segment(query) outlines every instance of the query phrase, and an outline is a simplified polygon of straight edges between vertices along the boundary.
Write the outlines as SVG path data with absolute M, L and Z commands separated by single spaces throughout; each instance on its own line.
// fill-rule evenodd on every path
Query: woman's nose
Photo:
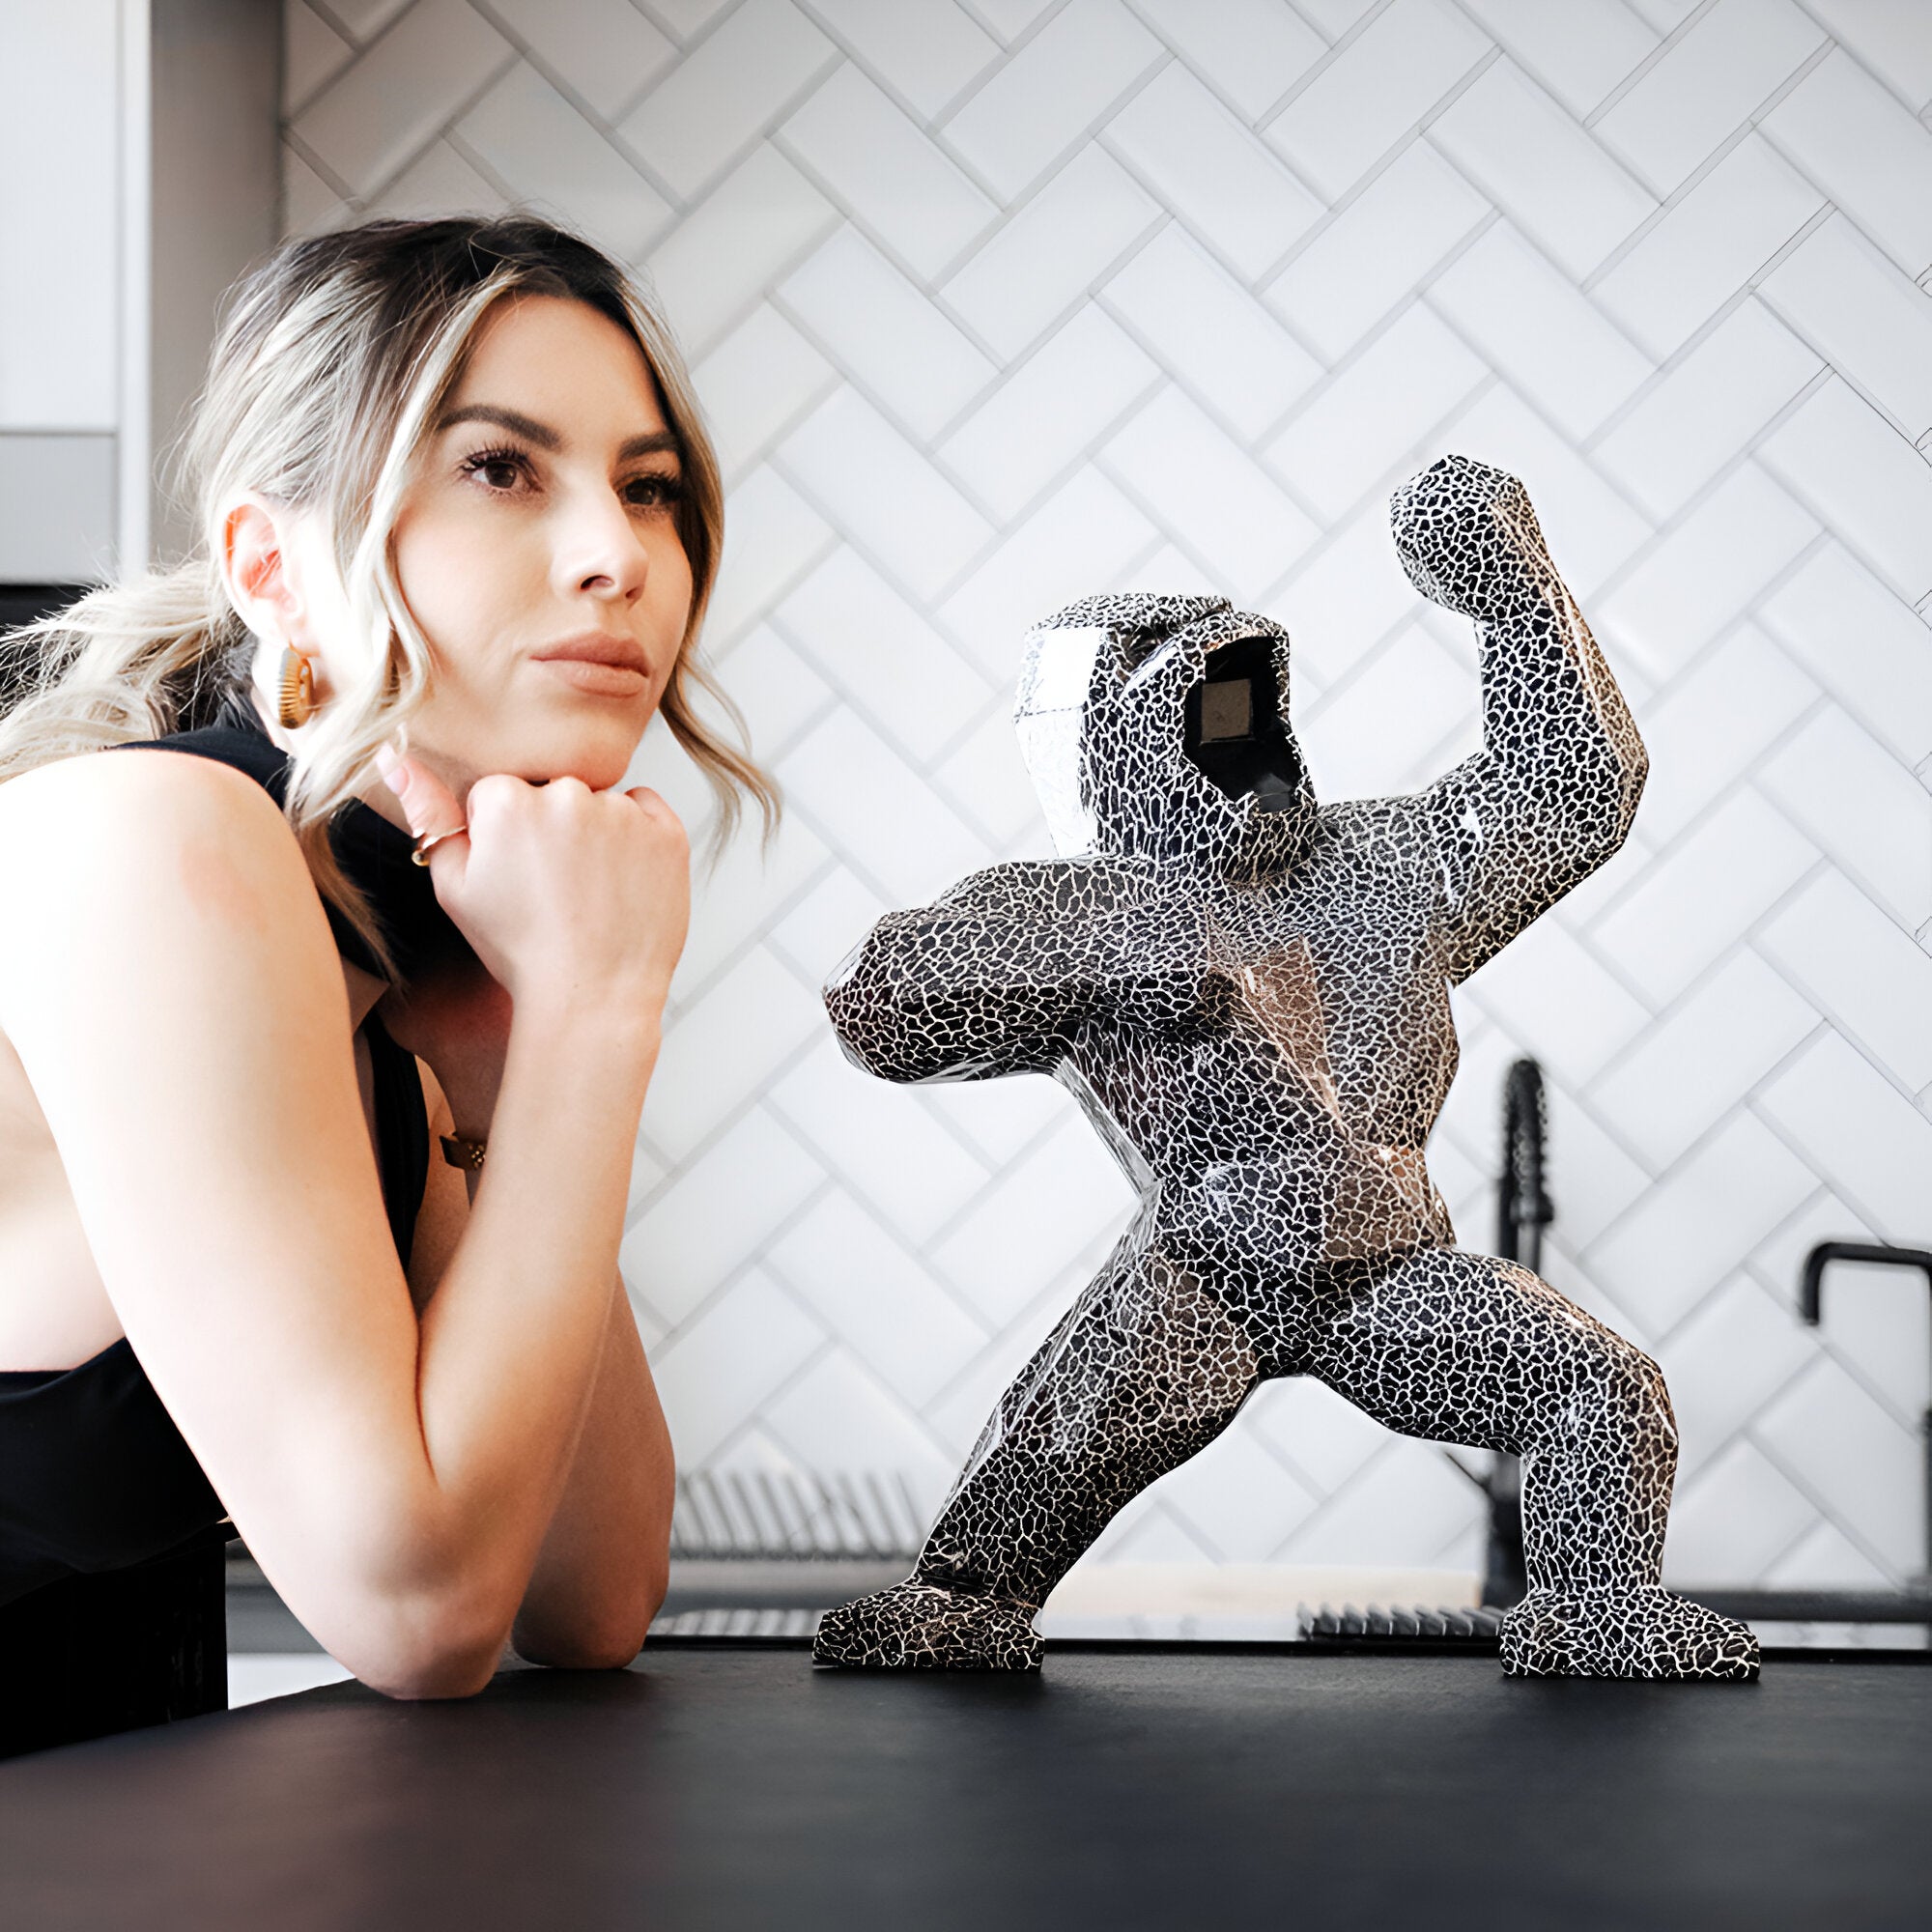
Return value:
M 587 501 L 573 505 L 560 531 L 555 563 L 560 587 L 615 602 L 633 602 L 643 592 L 648 573 L 648 554 L 634 522 L 614 494 L 607 493 L 607 502 Z

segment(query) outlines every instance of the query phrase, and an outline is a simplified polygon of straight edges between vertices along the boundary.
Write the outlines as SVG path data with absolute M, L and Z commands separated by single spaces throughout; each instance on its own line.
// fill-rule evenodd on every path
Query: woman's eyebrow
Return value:
M 524 438 L 547 452 L 554 453 L 562 448 L 564 440 L 557 431 L 513 410 L 480 402 L 449 411 L 438 420 L 437 433 L 465 422 L 481 421 L 495 424 Z M 666 451 L 680 453 L 679 440 L 670 430 L 658 430 L 625 440 L 616 453 L 620 462 Z

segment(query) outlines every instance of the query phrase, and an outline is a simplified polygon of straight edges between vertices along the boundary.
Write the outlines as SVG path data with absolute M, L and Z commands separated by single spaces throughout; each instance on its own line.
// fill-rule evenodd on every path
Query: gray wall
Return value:
M 1473 743 L 1476 696 L 1467 630 L 1411 596 L 1384 534 L 1387 490 L 1446 448 L 1514 467 L 1633 697 L 1655 762 L 1631 848 L 1458 995 L 1466 1061 L 1432 1156 L 1466 1237 L 1487 1240 L 1501 1068 L 1533 1050 L 1552 1081 L 1554 1280 L 1665 1362 L 1686 1441 L 1670 1564 L 1679 1579 L 1894 1579 L 1921 1562 L 1917 1416 L 1927 1399 L 1927 1296 L 1904 1277 L 1837 1280 L 1822 1335 L 1793 1319 L 1797 1261 L 1820 1236 L 1932 1236 L 1932 968 L 1915 938 L 1932 909 L 1932 663 L 1923 617 L 1931 582 L 1932 10 L 1859 0 L 294 0 L 288 11 L 287 225 L 529 201 L 560 212 L 650 271 L 694 360 L 730 471 L 730 543 L 711 644 L 792 805 L 769 865 L 735 851 L 703 895 L 639 1149 L 627 1266 L 686 1464 L 898 1468 L 935 1496 L 998 1391 L 1125 1221 L 1128 1193 L 1064 1095 L 1043 1081 L 915 1093 L 872 1085 L 838 1061 L 815 988 L 880 907 L 919 900 L 988 859 L 1048 850 L 1006 717 L 1022 625 L 1069 596 L 1111 585 L 1215 585 L 1285 619 L 1298 639 L 1294 721 L 1328 796 L 1413 786 Z M 1103 1546 L 1114 1556 L 1473 1564 L 1477 1498 L 1435 1448 L 1391 1438 L 1310 1383 L 1268 1388 L 1222 1441 L 1125 1515 Z M 697 817 L 702 793 L 655 737 L 639 765 Z

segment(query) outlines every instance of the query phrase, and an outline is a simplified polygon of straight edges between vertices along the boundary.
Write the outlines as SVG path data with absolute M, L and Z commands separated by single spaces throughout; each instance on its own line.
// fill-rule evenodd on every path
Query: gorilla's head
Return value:
M 1290 639 L 1278 623 L 1231 609 L 1224 598 L 1121 593 L 1085 599 L 1041 621 L 1029 635 L 1015 712 L 1022 751 L 1062 856 L 1095 853 L 1145 858 L 1252 883 L 1287 870 L 1306 840 L 1317 807 L 1287 719 Z

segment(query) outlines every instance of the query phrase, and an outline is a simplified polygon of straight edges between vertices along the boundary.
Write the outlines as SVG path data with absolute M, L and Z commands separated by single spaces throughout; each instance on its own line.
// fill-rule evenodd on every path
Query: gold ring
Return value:
M 467 833 L 467 823 L 441 833 L 421 838 L 415 843 L 412 852 L 412 862 L 417 866 L 426 867 L 429 864 L 429 854 L 437 845 L 444 840 Z

